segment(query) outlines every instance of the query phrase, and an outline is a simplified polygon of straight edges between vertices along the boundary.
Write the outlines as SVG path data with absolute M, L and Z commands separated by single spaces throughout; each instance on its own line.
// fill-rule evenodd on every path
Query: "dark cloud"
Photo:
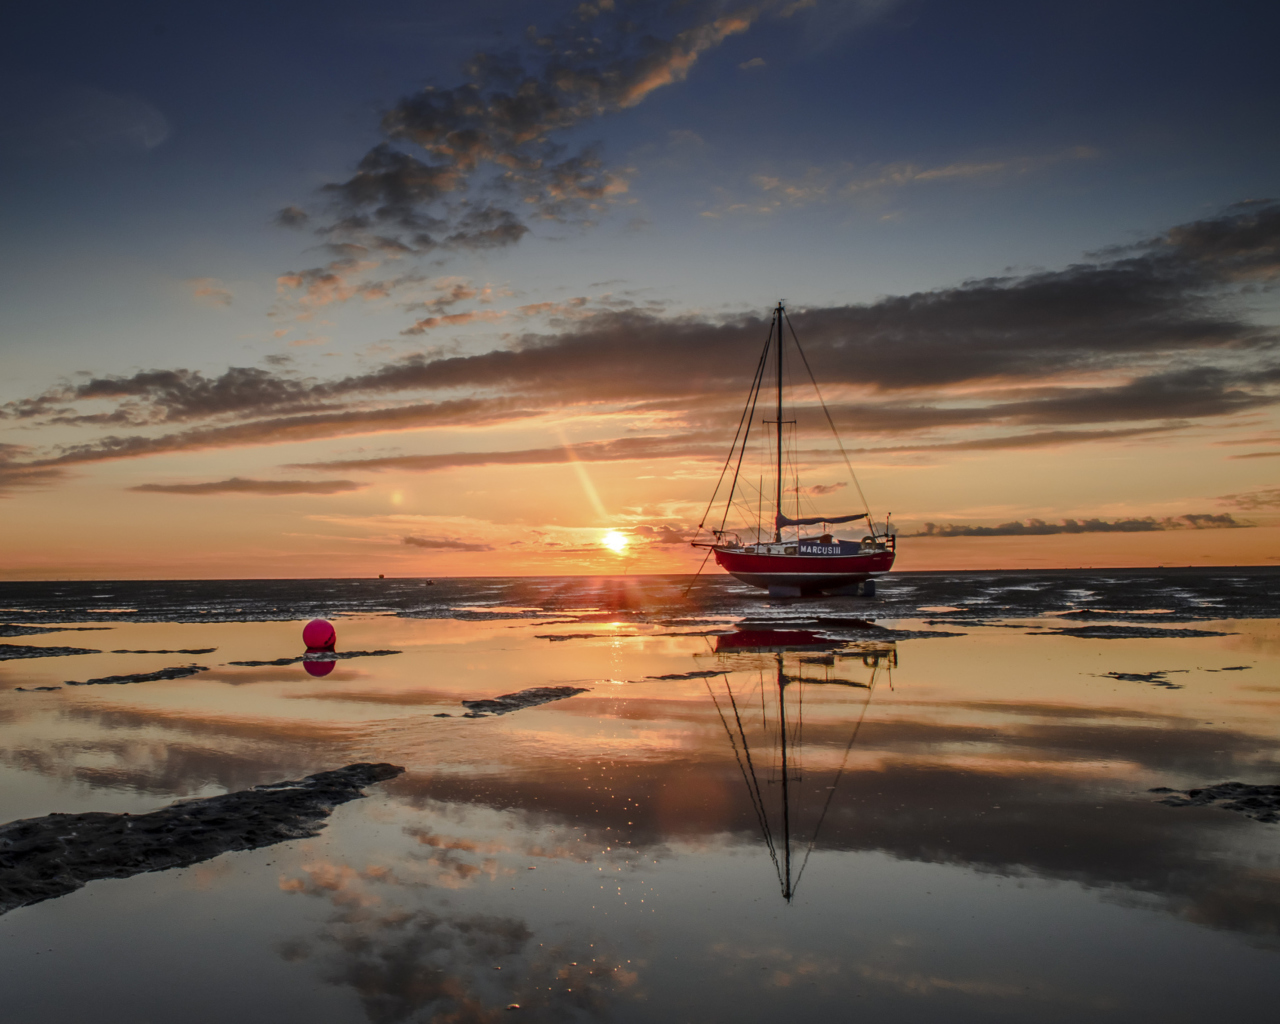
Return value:
M 956 442 L 847 449 L 851 454 L 884 454 L 938 451 L 985 451 L 1055 447 L 1071 444 L 1118 440 L 1163 434 L 1185 428 L 1185 424 L 1173 424 L 1156 427 L 1109 430 L 1057 430 L 979 438 Z M 810 458 L 820 454 L 830 457 L 831 453 L 810 453 Z
M 1219 501 L 1245 511 L 1280 509 L 1280 487 L 1237 494 L 1232 494 L 1221 497 Z
M 9 404 L 4 411 L 13 418 L 26 419 L 45 417 L 61 423 L 118 423 L 139 425 L 160 422 L 173 422 L 242 413 L 255 413 L 316 405 L 310 382 L 254 367 L 232 367 L 213 379 L 193 370 L 144 370 L 129 376 L 103 376 L 53 389 L 38 398 Z M 116 401 L 118 406 L 110 414 L 73 415 L 67 403 L 93 400 Z
M 279 210 L 274 218 L 277 225 L 285 227 L 299 228 L 305 225 L 310 218 L 306 211 L 295 205 L 290 205 Z
M 21 446 L 0 443 L 0 497 L 9 497 L 14 490 L 47 487 L 61 480 L 66 474 L 65 470 L 51 466 L 35 466 L 17 460 L 19 456 L 28 454 L 29 449 Z
M 1231 456 L 1232 459 L 1248 459 L 1263 458 L 1280 457 L 1280 451 L 1263 451 Z
M 637 536 L 661 546 L 677 546 L 687 544 L 693 535 L 666 524 L 656 526 L 644 525 L 635 528 L 632 532 Z
M 450 88 L 430 86 L 400 99 L 381 116 L 382 140 L 365 154 L 351 178 L 322 187 L 322 195 L 332 201 L 335 218 L 321 230 L 333 240 L 359 240 L 379 231 L 420 253 L 443 247 L 474 249 L 513 245 L 529 231 L 525 218 L 561 221 L 594 217 L 611 195 L 627 189 L 621 174 L 605 167 L 598 146 L 587 144 L 571 154 L 559 139 L 573 128 L 639 104 L 654 90 L 683 80 L 702 55 L 729 36 L 747 29 L 763 9 L 778 5 L 767 1 L 726 13 L 720 2 L 704 2 L 665 8 L 618 4 L 582 5 L 558 27 L 544 32 L 531 27 L 525 40 L 504 53 L 479 53 L 465 64 L 465 82 Z M 293 214 L 284 223 L 299 223 Z
M 469 542 L 451 538 L 435 539 L 408 535 L 403 538 L 403 544 L 415 547 L 432 550 L 477 551 L 488 551 L 493 550 L 491 545 Z
M 1108 370 L 1123 372 L 1157 356 L 1171 369 L 1140 375 L 1123 388 L 1081 389 L 1006 408 L 1007 416 L 1085 418 L 1107 405 L 1106 419 L 1131 406 L 1135 415 L 1215 415 L 1267 400 L 1262 393 L 1280 380 L 1277 333 L 1232 313 L 1228 301 L 1242 276 L 1267 279 L 1280 273 L 1280 203 L 1176 228 L 1132 254 L 1050 272 L 969 282 L 959 287 L 884 299 L 870 305 L 801 309 L 791 316 L 819 379 L 826 383 L 860 385 L 882 392 L 947 387 L 984 381 L 1037 381 L 1065 372 Z M 523 388 L 556 398 L 657 398 L 743 391 L 768 324 L 759 316 L 673 318 L 637 310 L 604 311 L 557 335 L 523 335 L 511 349 L 441 359 L 413 358 L 332 385 L 336 391 L 485 387 Z M 1216 249 L 1194 242 L 1206 234 L 1216 239 Z
M 22 469 L 55 467 L 69 464 L 123 459 L 172 452 L 266 444 L 289 443 L 336 436 L 431 427 L 469 425 L 514 420 L 537 413 L 515 407 L 509 400 L 462 399 L 442 402 L 368 410 L 358 410 L 254 420 L 232 426 L 201 428 L 153 437 L 140 435 L 106 437 L 90 443 L 65 447 L 58 455 L 20 465 Z
M 1232 310 L 1235 295 L 1280 277 L 1280 203 L 1262 203 L 1173 229 L 1158 238 L 1058 271 L 988 280 L 861 305 L 797 310 L 792 318 L 818 379 L 837 392 L 831 411 L 846 436 L 901 438 L 895 447 L 866 445 L 862 452 L 992 450 L 1111 440 L 1173 431 L 1194 420 L 1258 410 L 1280 399 L 1280 337 Z M 651 309 L 595 307 L 576 300 L 556 331 L 522 334 L 509 347 L 471 355 L 417 354 L 339 379 L 314 380 L 280 368 L 234 367 L 213 378 L 191 370 L 153 370 L 74 381 L 2 409 L 9 419 L 99 427 L 147 425 L 224 418 L 249 422 L 207 425 L 167 436 L 109 436 L 22 464 L 11 455 L 6 470 L 12 479 L 40 466 L 190 448 L 296 440 L 446 422 L 451 409 L 465 422 L 523 416 L 567 403 L 620 406 L 630 414 L 663 417 L 683 431 L 700 430 L 713 448 L 736 418 L 768 322 L 756 315 L 670 316 Z M 413 272 L 373 282 L 359 275 L 376 261 L 365 246 L 349 246 L 329 265 L 281 277 L 281 289 L 306 304 L 385 296 L 401 283 L 423 280 Z M 426 313 L 408 332 L 509 315 L 488 308 L 447 312 L 472 299 L 488 302 L 490 294 L 454 280 L 417 307 Z M 415 468 L 563 460 L 549 451 L 410 457 Z M 586 445 L 584 458 L 665 457 L 648 438 Z M 487 396 L 388 408 L 368 408 L 404 393 L 449 391 Z M 921 433 L 950 427 L 983 427 L 987 436 L 933 442 Z M 475 206 L 471 226 L 501 232 L 503 224 Z M 822 423 L 816 412 L 801 410 L 799 430 L 814 437 Z M 682 451 L 676 438 L 667 454 L 701 457 L 708 449 Z M 1133 424 L 1104 430 L 1067 429 L 1074 424 Z M 81 408 L 87 402 L 107 402 L 110 408 Z M 1080 385 L 1083 374 L 1104 383 Z
M 1247 528 L 1255 524 L 1237 521 L 1229 513 L 1219 514 L 1191 514 L 1158 520 L 1150 517 L 1107 521 L 1095 518 L 1081 520 L 1065 519 L 1055 525 L 1033 517 L 1025 522 L 1015 521 L 992 527 L 981 526 L 925 523 L 922 531 L 908 536 L 919 537 L 984 537 L 1007 536 L 1040 536 L 1057 534 L 1154 532 L 1180 529 Z
M 809 496 L 819 496 L 834 493 L 848 486 L 847 482 L 842 481 L 830 484 L 819 484 L 803 487 L 789 488 L 788 492 Z
M 325 495 L 357 490 L 366 485 L 351 481 L 341 480 L 316 481 L 298 480 L 281 480 L 277 481 L 246 479 L 237 477 L 221 481 L 187 484 L 144 484 L 131 487 L 131 491 L 182 495 L 243 494 L 275 496 L 282 495 L 313 494 Z

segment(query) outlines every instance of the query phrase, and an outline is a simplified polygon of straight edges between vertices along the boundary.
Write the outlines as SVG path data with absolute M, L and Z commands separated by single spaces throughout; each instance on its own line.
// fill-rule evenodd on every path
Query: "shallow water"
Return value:
M 0 661 L 0 821 L 87 810 L 135 813 L 366 760 L 404 765 L 406 773 L 335 809 L 321 836 L 220 856 L 191 867 L 106 881 L 0 916 L 5 1021 L 368 1021 L 841 1019 L 861 1011 L 889 1020 L 1197 1020 L 1263 1012 L 1280 994 L 1280 828 L 1219 807 L 1169 807 L 1151 788 L 1280 781 L 1279 573 L 1112 572 L 1088 574 L 904 574 L 882 585 L 880 597 L 770 602 L 717 577 L 684 598 L 685 580 L 314 581 L 171 584 L 5 584 L 0 622 L 110 628 L 4 636 L 11 647 L 74 647 L 104 652 Z M 315 664 L 232 665 L 298 657 L 301 618 L 334 615 L 341 652 L 395 650 L 399 654 L 338 660 L 326 676 L 307 673 Z M 586 687 L 582 694 L 496 717 L 465 718 L 462 701 L 548 686 Z M 182 679 L 69 687 L 66 683 L 191 665 L 205 669 Z M 1054 631 L 1093 626 L 1126 627 L 1118 639 Z M 111 653 L 208 650 L 207 654 Z

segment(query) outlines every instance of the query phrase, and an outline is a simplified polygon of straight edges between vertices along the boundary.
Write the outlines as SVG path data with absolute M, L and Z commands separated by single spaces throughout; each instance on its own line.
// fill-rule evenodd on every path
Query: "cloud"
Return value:
M 365 485 L 351 481 L 341 480 L 316 481 L 298 480 L 287 480 L 273 481 L 248 479 L 236 477 L 221 481 L 190 484 L 142 484 L 128 488 L 135 492 L 189 495 L 195 496 L 230 493 L 275 496 L 283 495 L 314 494 L 324 495 L 359 490 Z
M 1262 451 L 1231 456 L 1230 459 L 1252 459 L 1263 458 L 1280 457 L 1280 451 Z
M 315 403 L 311 383 L 255 367 L 232 367 L 214 379 L 186 369 L 140 371 L 128 377 L 114 376 L 97 377 L 48 392 L 44 395 L 40 406 L 12 407 L 12 414 L 21 419 L 45 413 L 50 403 L 101 400 L 122 401 L 112 422 L 134 423 L 175 422 L 228 414 L 255 413 L 270 409 L 295 408 Z
M 214 278 L 200 278 L 190 280 L 186 283 L 191 286 L 193 296 L 198 299 L 203 299 L 216 305 L 231 306 L 233 297 L 231 291 L 220 281 Z
M 458 400 L 367 410 L 354 410 L 261 419 L 223 427 L 200 428 L 154 437 L 141 435 L 104 437 L 85 444 L 66 446 L 56 455 L 22 464 L 20 468 L 45 468 L 80 463 L 116 460 L 176 452 L 256 445 L 291 443 L 321 438 L 445 426 L 473 425 L 510 421 L 538 414 L 534 411 L 517 408 L 507 399 L 462 399 Z
M 602 462 L 668 458 L 724 458 L 723 445 L 704 439 L 706 435 L 631 437 L 606 441 L 587 442 L 566 446 L 508 451 L 460 452 L 443 454 L 394 456 L 366 459 L 352 459 L 298 464 L 291 468 L 380 471 L 391 470 L 428 472 L 454 468 L 490 465 L 540 465 L 576 462 Z
M 944 388 L 969 383 L 1032 381 L 1083 371 L 1119 371 L 1153 360 L 1170 369 L 1139 374 L 1121 388 L 1068 390 L 1004 409 L 1008 416 L 1085 421 L 1086 417 L 1216 415 L 1272 401 L 1280 372 L 1277 334 L 1230 311 L 1226 303 L 1241 275 L 1265 276 L 1280 273 L 1280 203 L 1173 230 L 1126 254 L 1057 271 L 971 281 L 957 287 L 882 299 L 869 305 L 800 309 L 790 315 L 817 375 L 826 385 L 849 384 L 882 392 Z M 685 396 L 743 392 L 767 321 L 758 316 L 670 317 L 638 310 L 604 311 L 557 335 L 524 334 L 512 347 L 482 354 L 432 359 L 416 357 L 332 384 L 331 391 L 506 387 L 566 400 Z M 1205 233 L 1215 236 L 1216 248 L 1197 241 Z
M 757 173 L 749 179 L 759 194 L 749 199 L 731 199 L 702 212 L 701 216 L 715 218 L 730 214 L 772 214 L 785 207 L 801 207 L 816 203 L 841 201 L 917 186 L 948 182 L 1000 182 L 1039 171 L 1063 162 L 1095 159 L 1101 154 L 1090 146 L 1073 146 L 1052 153 L 1003 157 L 984 160 L 955 161 L 944 165 L 926 166 L 906 161 L 862 167 L 845 166 L 838 168 L 810 167 L 802 175 L 789 177 L 779 174 Z M 743 69 L 763 65 L 763 61 L 738 65 Z
M 865 304 L 803 308 L 789 314 L 837 423 L 848 436 L 894 438 L 893 445 L 865 443 L 862 452 L 990 451 L 1158 436 L 1202 420 L 1261 410 L 1280 400 L 1280 338 L 1274 328 L 1248 318 L 1235 303 L 1280 274 L 1280 203 L 1259 203 L 1233 209 L 1060 270 L 980 280 Z M 426 282 L 415 333 L 482 320 L 546 316 L 548 327 L 512 336 L 503 348 L 460 356 L 426 350 L 333 380 L 304 377 L 287 366 L 231 368 L 216 377 L 181 368 L 79 378 L 0 408 L 7 419 L 99 429 L 193 423 L 192 428 L 165 435 L 107 435 L 23 462 L 11 455 L 7 471 L 176 450 L 279 442 L 434 425 L 506 421 L 570 407 L 667 425 L 674 435 L 593 442 L 581 449 L 587 459 L 667 457 L 703 456 L 698 432 L 714 447 L 737 419 L 767 321 L 754 314 L 680 314 L 583 298 L 502 309 L 453 312 L 461 302 L 487 303 L 499 291 L 453 276 Z M 352 255 L 287 280 L 281 287 L 317 304 L 374 292 L 372 283 L 345 277 L 360 260 Z M 564 460 L 561 448 L 410 457 L 418 468 Z M 800 436 L 816 436 L 821 418 L 801 410 Z M 929 435 L 945 427 L 953 434 L 943 442 Z
M 633 6 L 584 5 L 552 31 L 530 28 L 523 43 L 504 53 L 481 52 L 466 63 L 464 83 L 448 88 L 430 86 L 400 99 L 383 114 L 380 126 L 383 139 L 363 156 L 351 178 L 322 186 L 321 195 L 331 203 L 331 220 L 319 230 L 331 240 L 362 243 L 377 232 L 420 254 L 440 248 L 483 249 L 513 245 L 530 231 L 526 219 L 586 220 L 628 187 L 621 172 L 605 168 L 598 146 L 590 145 L 568 154 L 559 138 L 578 126 L 640 104 L 654 91 L 684 80 L 704 53 L 749 28 L 762 10 L 776 5 L 767 1 L 725 12 L 715 3 L 684 5 L 664 11 Z M 277 216 L 290 226 L 302 223 L 296 212 Z M 674 18 L 685 20 L 683 26 L 664 24 Z
M 399 281 L 391 282 L 362 279 L 364 274 L 380 266 L 380 261 L 347 258 L 333 261 L 328 265 L 280 275 L 277 279 L 277 291 L 306 308 L 323 307 L 335 302 L 345 302 L 354 297 L 370 300 L 385 298 Z
M 449 314 L 424 318 L 415 322 L 412 326 L 400 332 L 404 336 L 421 335 L 432 329 L 443 326 L 461 326 L 474 322 L 498 322 L 508 315 L 504 311 L 490 310 L 477 310 L 455 314 Z
M 1167 433 L 1185 428 L 1186 424 L 1176 423 L 1155 427 L 1109 430 L 1059 430 L 976 438 L 955 442 L 913 444 L 870 448 L 846 449 L 851 453 L 882 453 L 942 451 L 986 451 L 1056 447 L 1071 444 L 1120 440 Z
M 457 539 L 434 539 L 409 535 L 403 537 L 403 544 L 420 548 L 434 550 L 475 551 L 489 551 L 493 550 L 492 546 L 487 544 L 467 542 Z
M 847 482 L 842 481 L 830 484 L 817 484 L 804 487 L 792 488 L 788 489 L 790 493 L 795 493 L 808 496 L 820 496 L 836 492 L 848 486 Z
M 1230 514 L 1189 514 L 1178 517 L 1158 520 L 1151 517 L 1115 520 L 1110 522 L 1095 518 L 1082 520 L 1066 519 L 1056 524 L 1033 518 L 1023 523 L 1019 521 L 1010 522 L 991 527 L 981 526 L 925 523 L 922 532 L 905 536 L 942 538 L 959 537 L 1037 536 L 1060 534 L 1153 532 L 1184 529 L 1247 528 L 1254 525 L 1235 520 Z
M 66 476 L 66 471 L 57 467 L 45 466 L 34 466 L 18 461 L 18 456 L 29 454 L 29 449 L 21 446 L 0 443 L 0 497 L 9 497 L 14 490 L 46 487 L 58 482 Z
M 657 526 L 643 525 L 633 528 L 632 533 L 654 544 L 661 546 L 680 546 L 688 543 L 693 535 L 666 524 Z
M 279 210 L 274 219 L 276 224 L 283 227 L 299 228 L 305 225 L 310 218 L 307 212 L 295 205 L 290 205 Z
M 766 61 L 762 58 L 756 57 L 738 64 L 739 70 L 747 71 L 766 67 Z
M 1256 491 L 1222 496 L 1219 501 L 1245 511 L 1280 509 L 1280 488 L 1270 488 Z

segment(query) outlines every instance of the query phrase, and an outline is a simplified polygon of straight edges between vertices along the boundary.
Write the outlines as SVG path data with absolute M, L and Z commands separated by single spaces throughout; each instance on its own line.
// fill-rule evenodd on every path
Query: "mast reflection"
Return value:
M 791 903 L 839 787 L 876 686 L 883 674 L 892 689 L 892 668 L 897 666 L 896 646 L 891 643 L 852 643 L 824 638 L 808 630 L 744 630 L 718 637 L 713 655 L 724 668 L 720 681 L 705 680 L 745 782 L 758 825 L 776 871 L 781 895 Z M 849 702 L 824 696 L 821 710 L 829 712 L 833 703 L 840 736 L 849 731 L 841 761 L 829 786 L 815 792 L 825 793 L 807 841 L 792 824 L 802 826 L 815 804 L 802 763 L 806 687 L 847 687 Z M 819 722 L 826 745 L 830 746 L 832 716 L 828 712 Z M 767 747 L 769 762 L 763 765 L 758 754 Z M 800 844 L 804 851 L 796 864 Z

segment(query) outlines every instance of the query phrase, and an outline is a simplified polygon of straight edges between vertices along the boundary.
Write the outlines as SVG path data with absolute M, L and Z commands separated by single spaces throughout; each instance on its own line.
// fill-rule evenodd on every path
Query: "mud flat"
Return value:
M 270 660 L 256 660 L 232 661 L 227 664 L 242 667 L 273 667 L 284 666 L 306 662 L 328 662 L 363 657 L 373 657 L 393 655 L 403 653 L 397 650 L 377 650 L 373 651 L 357 651 L 341 652 L 327 651 L 309 652 L 303 655 L 292 657 L 286 657 Z
M 97 879 L 120 878 L 194 864 L 230 851 L 253 849 L 317 835 L 335 806 L 364 796 L 363 787 L 395 777 L 405 769 L 391 764 L 360 763 L 298 779 L 205 799 L 188 801 L 145 815 L 100 813 L 58 814 L 16 821 L 0 827 L 0 913 L 70 893 Z
M 148 673 L 135 673 L 92 678 L 84 681 L 76 681 L 66 680 L 65 686 L 112 685 L 171 680 L 185 678 L 208 670 L 207 666 L 189 665 L 166 668 Z
M 103 653 L 98 650 L 73 647 L 49 647 L 26 645 L 0 644 L 0 661 L 32 658 L 57 657 L 77 655 L 98 654 Z
M 1158 802 L 1175 807 L 1217 805 L 1224 809 L 1239 812 L 1262 823 L 1280 823 L 1280 785 L 1252 785 L 1233 781 L 1185 791 L 1179 791 L 1164 787 L 1152 789 L 1152 793 L 1173 794 Z
M 570 697 L 580 693 L 587 692 L 588 688 L 562 686 L 558 687 L 537 687 L 489 699 L 465 700 L 461 702 L 468 710 L 462 717 L 478 718 L 504 714 L 515 711 Z
M 1070 636 L 1082 639 L 1155 639 L 1221 637 L 1235 634 L 1225 632 L 1203 629 L 1150 627 L 1129 625 L 1094 625 L 1037 631 L 1029 631 L 1027 635 L 1057 635 Z

